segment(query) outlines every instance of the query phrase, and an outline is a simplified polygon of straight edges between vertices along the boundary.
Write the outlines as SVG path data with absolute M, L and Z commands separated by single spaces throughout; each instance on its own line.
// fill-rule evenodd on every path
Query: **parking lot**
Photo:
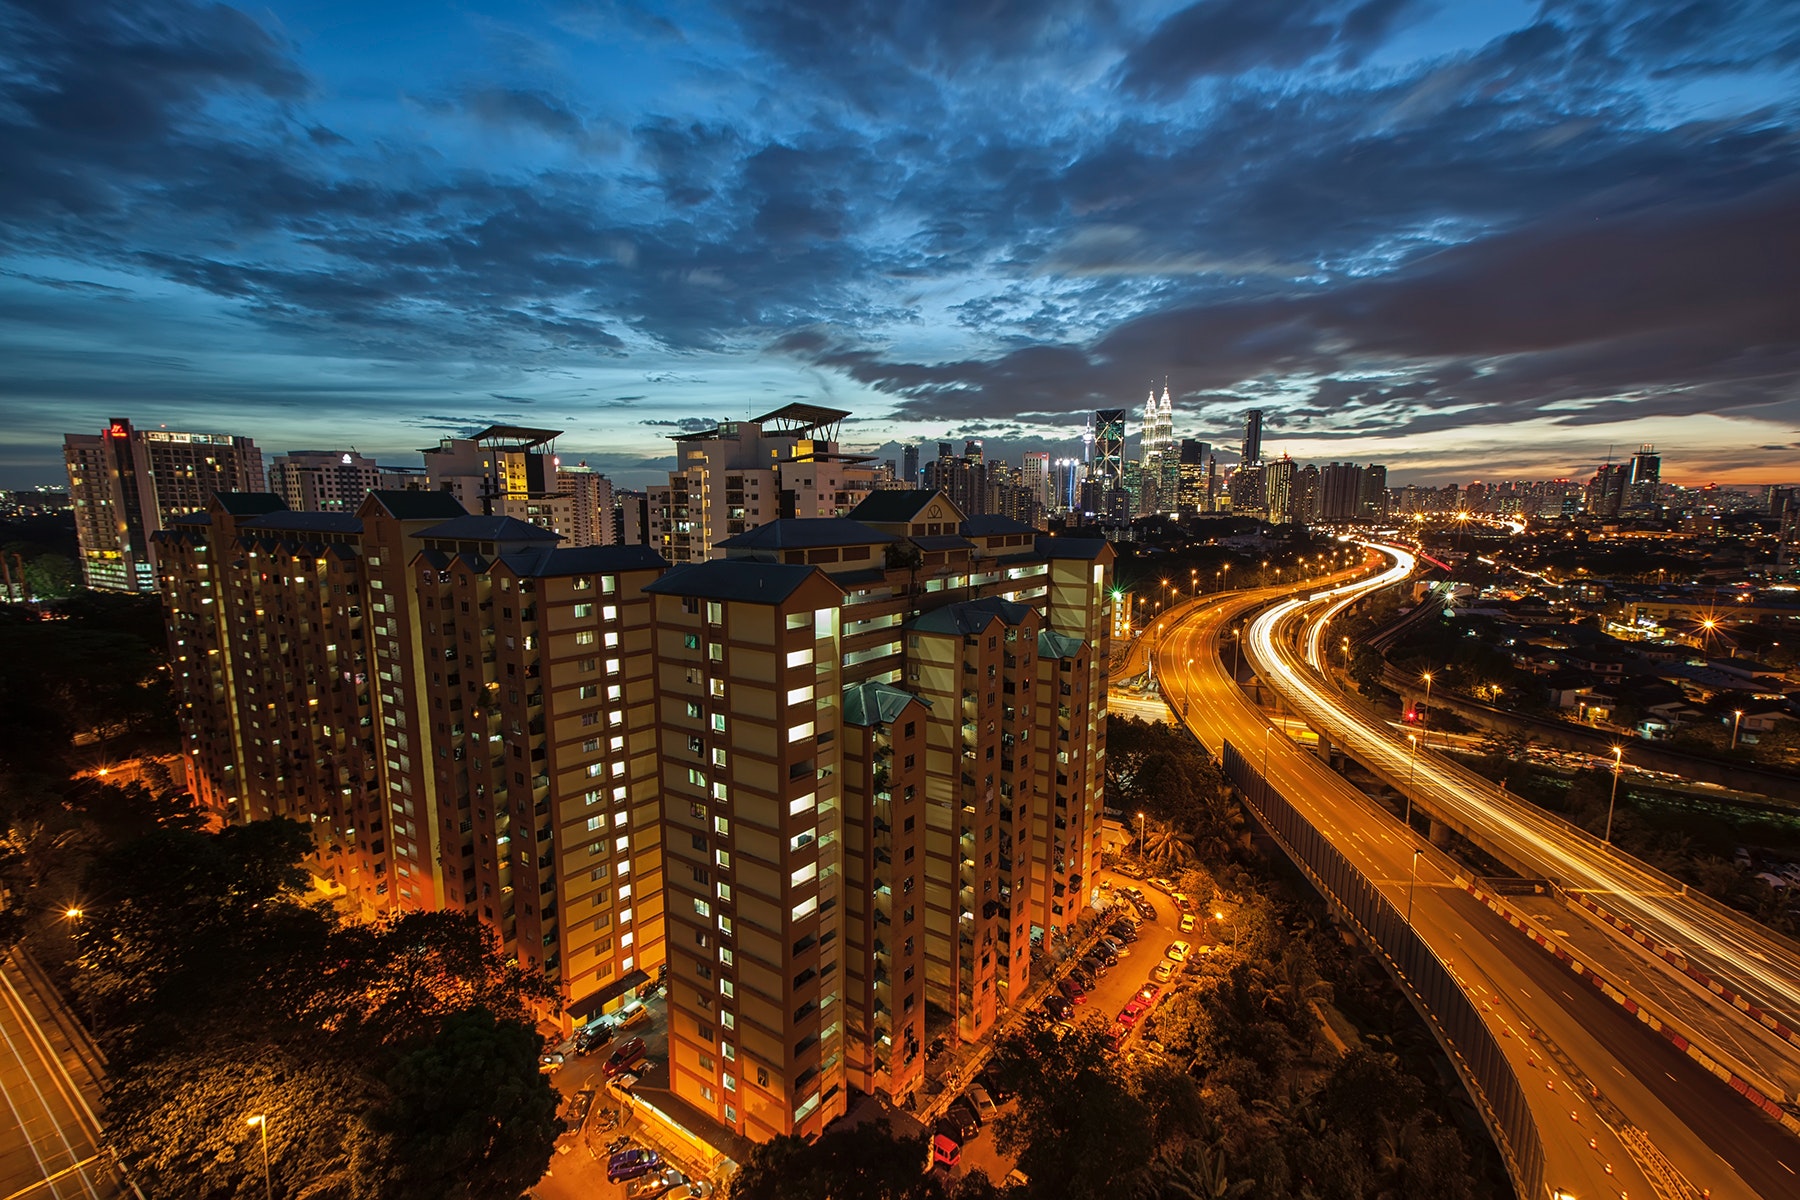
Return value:
M 1147 983 L 1150 971 L 1162 958 L 1164 949 L 1175 940 L 1185 940 L 1196 946 L 1207 940 L 1199 930 L 1192 934 L 1178 933 L 1179 914 L 1171 897 L 1148 881 L 1130 879 L 1102 869 L 1097 876 L 1104 888 L 1136 886 L 1156 911 L 1156 919 L 1141 921 L 1138 941 L 1125 947 L 1130 952 L 1098 980 L 1085 1001 L 1077 1005 L 1072 1020 L 1077 1023 L 1093 1020 L 1109 1028 L 1140 987 Z M 990 1121 L 973 1140 L 964 1145 L 958 1175 L 980 1168 L 995 1182 L 1003 1180 L 1016 1164 L 1010 1157 L 999 1154 Z M 1013 1110 L 1013 1103 L 1001 1106 L 1002 1115 Z

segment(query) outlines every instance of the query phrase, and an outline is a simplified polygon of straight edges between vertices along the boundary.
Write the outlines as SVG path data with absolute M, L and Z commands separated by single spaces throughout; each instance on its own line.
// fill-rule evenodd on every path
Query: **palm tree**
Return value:
M 1221 1141 L 1210 1144 L 1190 1142 L 1177 1153 L 1162 1152 L 1150 1163 L 1136 1191 L 1141 1200 L 1233 1200 L 1254 1187 L 1253 1179 L 1231 1179 Z
M 1160 825 L 1147 833 L 1145 845 L 1145 857 L 1149 864 L 1166 873 L 1181 868 L 1194 861 L 1195 851 L 1189 836 L 1166 825 Z

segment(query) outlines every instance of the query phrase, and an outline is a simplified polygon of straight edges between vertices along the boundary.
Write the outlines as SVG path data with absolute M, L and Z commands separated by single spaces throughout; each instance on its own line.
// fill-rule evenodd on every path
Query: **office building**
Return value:
M 1025 452 L 1022 459 L 1021 484 L 1043 509 L 1048 510 L 1057 507 L 1057 491 L 1051 456 L 1048 452 Z
M 1264 465 L 1261 472 L 1264 492 L 1264 509 L 1268 520 L 1274 523 L 1290 523 L 1298 519 L 1294 505 L 1295 497 L 1296 463 L 1284 454 L 1280 459 L 1271 460 Z
M 1633 455 L 1629 465 L 1622 511 L 1631 515 L 1653 515 L 1660 511 L 1660 458 L 1653 445 L 1645 444 Z
M 1140 452 L 1140 471 L 1137 489 L 1137 515 L 1174 511 L 1179 505 L 1180 467 L 1179 452 L 1172 431 L 1172 398 L 1166 384 L 1159 400 L 1153 388 L 1146 401 Z
M 251 439 L 234 435 L 134 429 L 129 420 L 113 419 L 99 435 L 65 434 L 64 450 L 84 581 L 89 588 L 144 593 L 156 590 L 153 537 L 178 516 L 205 510 L 215 493 L 263 490 L 264 474 L 261 452 Z
M 1262 464 L 1263 409 L 1251 409 L 1245 413 L 1245 431 L 1240 453 L 1240 468 Z
M 289 510 L 308 512 L 355 512 L 366 494 L 380 486 L 382 468 L 373 460 L 351 451 L 301 451 L 287 451 L 270 459 L 267 470 L 268 491 L 281 497 Z
M 1126 486 L 1126 463 L 1125 456 L 1126 410 L 1099 410 L 1092 414 L 1085 437 L 1090 447 L 1087 478 L 1084 482 L 1081 508 L 1103 522 L 1122 523 L 1130 519 L 1130 501 Z
M 1372 464 L 1363 468 L 1359 490 L 1359 515 L 1365 519 L 1378 520 L 1387 516 L 1389 509 L 1389 501 L 1387 479 L 1387 469 L 1384 465 Z
M 1194 439 L 1181 439 L 1178 460 L 1178 506 L 1183 512 L 1194 513 L 1210 511 L 1208 488 L 1208 472 L 1207 463 L 1212 450 L 1208 443 Z
M 916 443 L 907 443 L 903 449 L 903 466 L 902 479 L 907 489 L 916 489 L 923 485 L 920 464 L 920 446 Z
M 1607 464 L 1598 469 L 1587 485 L 1585 500 L 1585 507 L 1588 515 L 1603 518 L 1616 518 L 1622 513 L 1631 469 L 1627 464 Z
M 924 468 L 924 489 L 942 491 L 963 512 L 969 514 L 983 514 L 989 511 L 990 465 L 984 460 L 980 442 L 968 442 L 962 455 L 950 453 L 951 443 L 940 443 L 940 455 Z
M 1327 522 L 1353 521 L 1363 516 L 1363 494 L 1364 470 L 1356 464 L 1332 462 L 1321 469 L 1319 477 L 1320 493 L 1318 518 Z

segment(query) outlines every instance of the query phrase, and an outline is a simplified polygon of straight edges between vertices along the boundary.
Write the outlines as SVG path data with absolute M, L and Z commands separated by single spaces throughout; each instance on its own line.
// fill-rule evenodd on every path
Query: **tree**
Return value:
M 1253 1178 L 1234 1177 L 1227 1163 L 1222 1143 L 1189 1142 L 1173 1152 L 1166 1149 L 1153 1160 L 1135 1192 L 1143 1200 L 1231 1200 L 1250 1191 L 1257 1184 Z
M 1031 1194 L 1079 1199 L 1114 1195 L 1123 1164 L 1143 1163 L 1151 1152 L 1151 1124 L 1146 1106 L 1131 1092 L 1110 1061 L 1102 1028 L 1095 1022 L 1088 1022 L 1059 1038 L 1054 1026 L 1040 1023 L 1003 1041 L 996 1051 L 997 1068 L 1018 1093 L 1018 1109 L 997 1122 L 996 1143 L 1005 1152 L 1018 1152 L 1018 1167 L 1031 1181 Z
M 1145 845 L 1145 859 L 1157 870 L 1167 872 L 1177 871 L 1194 860 L 1194 848 L 1187 836 L 1168 826 L 1163 826 L 1148 832 Z
M 886 1119 L 829 1131 L 812 1144 L 794 1136 L 780 1136 L 753 1148 L 731 1181 L 731 1200 L 811 1200 L 828 1195 L 837 1200 L 944 1200 L 944 1189 L 936 1177 L 924 1173 L 927 1149 L 923 1138 L 897 1138 Z
M 353 1154 L 354 1196 L 392 1200 L 514 1200 L 539 1180 L 565 1126 L 557 1114 L 560 1099 L 536 1068 L 541 1041 L 530 1027 L 518 1021 L 499 1022 L 485 1009 L 475 1008 L 448 1014 L 438 1031 L 401 1057 L 385 1078 L 387 1096 L 368 1111 Z

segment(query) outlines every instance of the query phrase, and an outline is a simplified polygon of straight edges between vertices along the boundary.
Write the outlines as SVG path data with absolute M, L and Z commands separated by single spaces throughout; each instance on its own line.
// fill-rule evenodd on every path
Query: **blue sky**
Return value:
M 982 435 L 1003 452 L 1073 446 L 1087 409 L 1139 405 L 1153 380 L 1173 385 L 1178 433 L 1233 444 L 1245 408 L 1269 411 L 1268 446 L 1307 458 L 1386 461 L 1396 482 L 1586 473 L 1613 448 L 1658 443 L 1668 479 L 1744 481 L 1800 479 L 1800 6 L 1778 0 L 1480 3 L 1416 0 L 978 0 L 824 0 L 643 4 L 614 0 L 218 4 L 106 0 L 0 0 L 0 486 L 55 480 L 62 432 L 97 429 L 107 417 L 255 435 L 265 451 L 353 446 L 398 463 L 438 437 L 497 419 L 566 430 L 560 449 L 634 483 L 661 466 L 674 428 L 808 400 L 851 409 L 855 444 Z

